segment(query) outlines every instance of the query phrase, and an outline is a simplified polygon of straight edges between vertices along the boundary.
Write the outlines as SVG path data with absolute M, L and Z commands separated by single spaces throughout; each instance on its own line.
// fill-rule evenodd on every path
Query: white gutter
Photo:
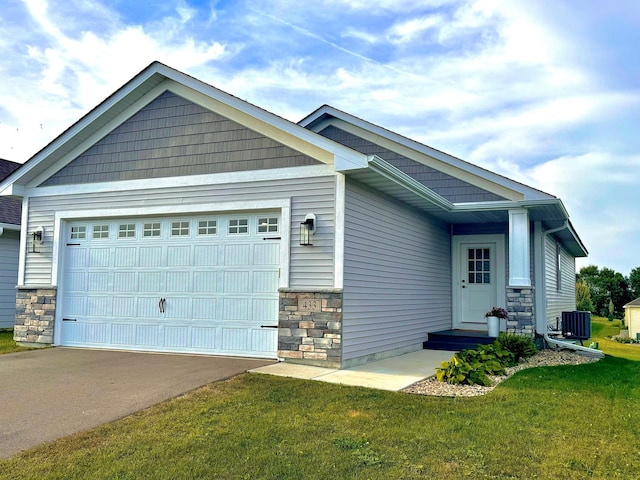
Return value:
M 544 337 L 545 341 L 549 344 L 576 351 L 592 357 L 599 358 L 604 358 L 605 353 L 598 349 L 590 348 L 564 341 L 556 339 L 551 338 L 548 334 L 548 332 L 545 332 Z

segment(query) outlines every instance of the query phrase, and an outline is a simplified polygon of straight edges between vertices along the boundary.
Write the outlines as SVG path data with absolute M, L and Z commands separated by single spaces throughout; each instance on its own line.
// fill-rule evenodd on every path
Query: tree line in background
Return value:
M 627 277 L 607 267 L 600 269 L 593 265 L 581 268 L 576 275 L 576 310 L 589 311 L 597 315 L 611 319 L 615 317 L 620 318 L 624 316 L 624 305 L 640 296 L 640 267 L 634 268 Z

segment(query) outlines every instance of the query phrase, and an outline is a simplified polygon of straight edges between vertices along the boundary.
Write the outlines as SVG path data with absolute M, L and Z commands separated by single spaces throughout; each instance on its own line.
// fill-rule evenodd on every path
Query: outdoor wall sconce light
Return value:
M 300 245 L 310 246 L 313 245 L 312 240 L 313 235 L 316 229 L 316 218 L 315 214 L 307 214 L 304 221 L 300 225 Z
M 44 236 L 44 228 L 42 227 L 37 227 L 35 231 L 32 234 L 32 253 L 40 253 L 40 246 L 43 240 Z

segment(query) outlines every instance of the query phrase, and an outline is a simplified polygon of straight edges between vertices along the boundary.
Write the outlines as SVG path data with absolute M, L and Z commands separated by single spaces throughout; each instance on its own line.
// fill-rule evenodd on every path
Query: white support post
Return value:
M 509 211 L 509 286 L 516 287 L 531 287 L 530 268 L 530 232 L 528 211 L 525 209 L 513 209 Z

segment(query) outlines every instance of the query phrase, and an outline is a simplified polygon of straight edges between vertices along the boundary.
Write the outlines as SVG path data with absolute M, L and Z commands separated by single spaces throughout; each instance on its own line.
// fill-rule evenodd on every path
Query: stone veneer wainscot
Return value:
M 292 363 L 298 363 L 326 367 L 339 368 L 341 364 L 342 344 L 342 310 L 343 294 L 342 289 L 315 289 L 311 290 L 295 289 L 279 289 L 278 353 L 278 357 Z
M 18 286 L 16 298 L 16 313 L 14 331 L 14 340 L 21 345 L 36 347 L 44 347 L 53 343 L 53 336 L 56 304 L 57 288 L 52 286 L 44 286 L 32 287 Z
M 507 287 L 506 291 L 507 299 L 507 310 L 509 314 L 507 324 L 507 330 L 522 334 L 532 337 L 535 333 L 534 287 Z

